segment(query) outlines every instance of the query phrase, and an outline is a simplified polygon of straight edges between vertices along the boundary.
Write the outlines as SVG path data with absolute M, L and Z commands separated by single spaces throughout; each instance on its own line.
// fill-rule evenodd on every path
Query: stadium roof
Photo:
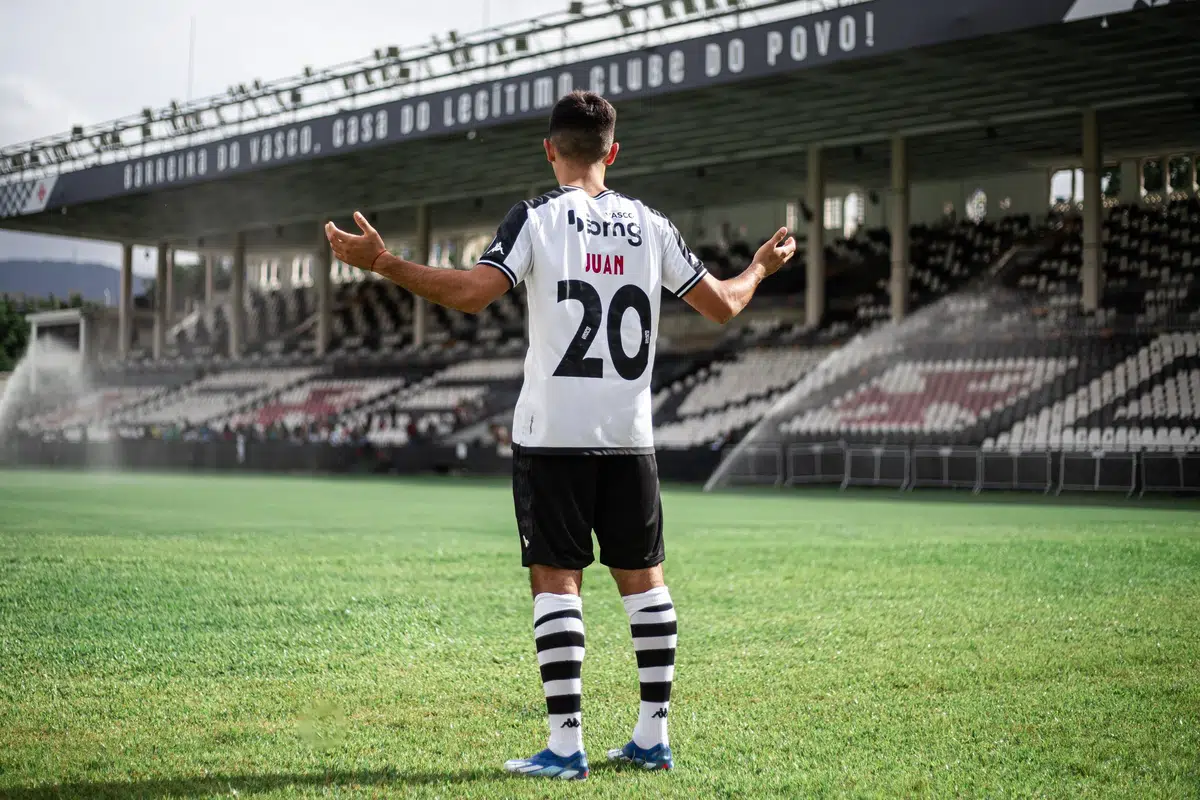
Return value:
M 668 210 L 803 195 L 806 149 L 816 142 L 825 146 L 828 179 L 883 190 L 890 184 L 890 139 L 895 133 L 907 136 L 912 180 L 971 177 L 1072 163 L 1081 151 L 1081 110 L 1099 108 L 1105 158 L 1200 149 L 1200 55 L 1195 32 L 1200 29 L 1200 2 L 1177 3 L 1150 11 L 1048 25 L 939 45 L 910 48 L 751 79 L 617 101 L 622 154 L 610 177 L 613 187 Z M 494 223 L 510 203 L 554 182 L 539 150 L 544 120 L 540 113 L 524 120 L 451 132 L 177 187 L 161 188 L 0 220 L 0 226 L 14 229 L 148 243 L 165 239 L 179 246 L 224 247 L 237 229 L 247 231 L 249 247 L 312 247 L 317 241 L 316 221 L 358 208 L 375 212 L 381 229 L 399 234 L 412 228 L 418 202 L 431 202 L 437 227 Z M 836 17 L 893 0 L 877 0 L 824 15 Z

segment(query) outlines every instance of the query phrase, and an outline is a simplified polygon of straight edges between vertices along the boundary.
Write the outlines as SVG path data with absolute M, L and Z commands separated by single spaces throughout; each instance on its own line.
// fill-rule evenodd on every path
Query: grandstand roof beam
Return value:
M 316 225 L 318 238 L 313 265 L 313 275 L 316 298 L 316 323 L 314 327 L 315 345 L 315 354 L 319 357 L 324 357 L 327 353 L 331 342 L 332 324 L 332 305 L 331 275 L 333 258 L 331 247 L 326 235 L 324 223 Z
M 1102 226 L 1103 198 L 1101 188 L 1101 171 L 1103 167 L 1102 145 L 1098 114 L 1095 109 L 1085 109 L 1082 115 L 1082 125 L 1084 188 L 1083 193 L 1082 267 L 1080 277 L 1082 284 L 1082 304 L 1084 312 L 1094 312 L 1099 306 L 1101 298 L 1102 265 L 1103 261 Z
M 417 211 L 416 233 L 414 251 L 414 259 L 421 264 L 429 264 L 431 252 L 431 238 L 433 219 L 431 206 L 426 202 L 418 206 Z M 421 347 L 425 344 L 427 329 L 428 303 L 423 297 L 413 294 L 413 344 L 417 347 Z
M 120 269 L 118 308 L 118 355 L 121 360 L 125 360 L 129 354 L 132 342 L 133 320 L 133 305 L 132 298 L 133 276 L 132 270 L 133 252 L 133 243 L 125 242 L 122 246 L 122 257 Z
M 824 211 L 826 191 L 824 153 L 820 145 L 814 144 L 809 147 L 807 155 L 807 190 L 806 195 L 809 217 L 807 221 L 805 311 L 805 328 L 816 329 L 824 319 L 826 299 L 826 272 L 824 242 Z
M 891 237 L 891 277 L 889 287 L 891 302 L 891 320 L 897 323 L 906 316 L 910 291 L 909 238 L 911 179 L 909 168 L 908 143 L 903 135 L 895 135 L 891 141 L 891 183 L 889 224 Z
M 235 233 L 229 306 L 229 356 L 231 360 L 238 360 L 242 355 L 245 347 L 246 321 L 245 311 L 246 289 L 245 283 L 246 271 L 246 242 L 244 230 Z

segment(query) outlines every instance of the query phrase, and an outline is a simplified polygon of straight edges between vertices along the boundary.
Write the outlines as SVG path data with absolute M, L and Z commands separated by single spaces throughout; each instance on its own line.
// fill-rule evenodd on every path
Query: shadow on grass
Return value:
M 401 789 L 406 787 L 475 784 L 483 791 L 496 790 L 494 784 L 519 779 L 508 775 L 497 767 L 443 772 L 405 772 L 397 770 L 362 771 L 337 771 L 303 774 L 216 775 L 107 782 L 78 782 L 20 787 L 0 788 L 0 798 L 7 800 L 48 800 L 52 798 L 138 798 L 244 796 L 290 788 L 340 788 L 347 789 L 369 787 Z

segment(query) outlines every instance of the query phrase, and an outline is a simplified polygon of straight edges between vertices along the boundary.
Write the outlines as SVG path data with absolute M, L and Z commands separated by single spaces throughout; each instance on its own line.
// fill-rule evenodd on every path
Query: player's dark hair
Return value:
M 616 109 L 606 100 L 594 92 L 577 90 L 561 98 L 552 109 L 549 128 L 549 137 L 560 155 L 567 160 L 588 163 L 600 162 L 608 155 L 615 138 Z

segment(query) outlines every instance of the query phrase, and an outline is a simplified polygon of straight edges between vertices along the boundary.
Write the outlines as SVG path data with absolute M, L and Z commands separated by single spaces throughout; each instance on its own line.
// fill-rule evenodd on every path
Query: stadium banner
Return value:
M 1134 10 L 1149 5 L 1145 0 L 841 0 L 832 9 L 787 20 L 632 51 L 607 57 L 287 124 L 200 145 L 63 174 L 53 178 L 0 185 L 0 218 L 31 214 L 88 202 L 200 182 L 427 137 L 457 133 L 519 120 L 543 117 L 560 96 L 580 87 L 599 92 L 615 102 L 725 84 L 886 53 Z

